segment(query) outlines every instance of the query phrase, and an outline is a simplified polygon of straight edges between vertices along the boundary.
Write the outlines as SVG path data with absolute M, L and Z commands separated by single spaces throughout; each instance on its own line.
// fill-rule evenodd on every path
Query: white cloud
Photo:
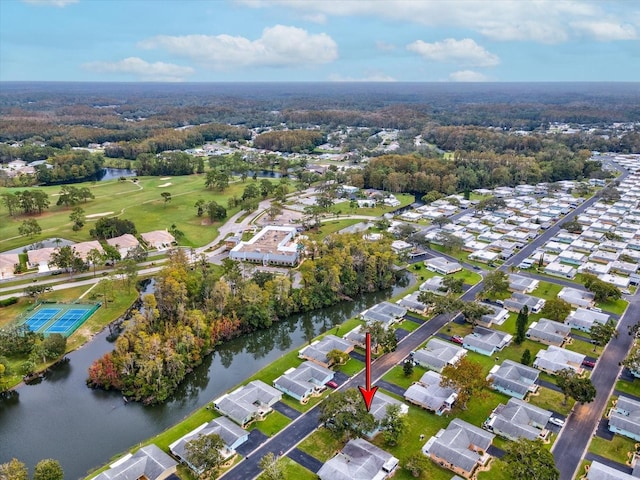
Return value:
M 482 73 L 470 70 L 462 70 L 454 72 L 449 75 L 449 80 L 455 82 L 482 82 L 487 81 L 490 79 Z
M 329 81 L 336 82 L 393 82 L 397 81 L 397 79 L 382 72 L 372 72 L 364 77 L 358 77 L 344 76 L 340 74 L 333 74 L 329 75 Z
M 583 32 L 587 35 L 592 37 L 597 40 L 602 41 L 633 40 L 638 38 L 635 28 L 629 24 L 621 24 L 616 22 L 606 21 L 590 21 L 572 22 L 571 26 L 576 30 Z
M 99 61 L 87 63 L 81 66 L 87 70 L 99 73 L 119 73 L 137 75 L 141 80 L 152 81 L 183 81 L 185 77 L 194 73 L 194 68 L 161 62 L 150 63 L 137 57 L 130 57 L 128 58 L 114 62 L 107 62 Z
M 71 4 L 78 3 L 79 0 L 21 0 L 25 3 L 36 5 L 52 6 L 59 7 L 64 7 Z
M 314 13 L 310 14 L 306 14 L 302 16 L 303 19 L 313 23 L 321 24 L 325 24 L 327 20 L 326 15 L 321 13 Z
M 628 7 L 628 2 L 623 2 L 621 8 L 614 2 L 602 2 L 575 0 L 432 0 L 426 1 L 404 0 L 344 0 L 338 1 L 316 0 L 236 0 L 237 3 L 254 8 L 264 8 L 274 6 L 283 6 L 292 10 L 306 14 L 319 13 L 328 16 L 371 16 L 393 21 L 402 21 L 436 27 L 440 26 L 470 29 L 492 39 L 503 41 L 533 41 L 550 44 L 567 41 L 574 35 L 581 35 L 585 32 L 572 29 L 571 22 L 598 22 L 605 18 L 619 24 L 633 14 Z M 594 35 L 595 40 L 608 40 L 608 36 Z M 616 18 L 616 14 L 623 18 Z
M 326 33 L 312 34 L 301 28 L 279 25 L 264 29 L 261 37 L 256 40 L 250 40 L 244 37 L 223 34 L 214 36 L 204 35 L 169 36 L 161 35 L 139 42 L 141 48 L 162 48 L 173 54 L 191 58 L 213 69 L 223 70 L 241 67 L 252 67 L 261 66 L 280 67 L 294 65 L 308 65 L 328 63 L 338 58 L 337 43 Z
M 420 55 L 425 59 L 435 61 L 482 67 L 488 67 L 497 65 L 501 62 L 498 56 L 489 52 L 483 47 L 477 44 L 473 39 L 467 38 L 460 40 L 449 38 L 439 42 L 429 43 L 419 40 L 407 45 L 406 49 Z

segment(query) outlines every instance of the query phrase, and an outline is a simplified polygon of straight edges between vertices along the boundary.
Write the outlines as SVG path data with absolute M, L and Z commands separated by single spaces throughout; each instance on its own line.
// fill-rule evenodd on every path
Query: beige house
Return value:
M 0 279 L 4 279 L 11 278 L 15 276 L 14 271 L 15 269 L 15 265 L 20 263 L 18 254 L 12 253 L 5 253 L 0 255 Z

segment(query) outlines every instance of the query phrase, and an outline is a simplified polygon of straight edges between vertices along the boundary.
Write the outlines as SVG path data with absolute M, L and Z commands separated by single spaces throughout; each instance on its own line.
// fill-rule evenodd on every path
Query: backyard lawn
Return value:
M 593 438 L 589 447 L 589 451 L 620 463 L 625 464 L 628 460 L 628 453 L 635 451 L 635 441 L 624 436 L 616 434 L 611 441 L 606 440 L 597 436 Z
M 621 392 L 640 397 L 640 380 L 635 380 L 632 382 L 625 380 L 618 380 L 615 386 L 615 389 Z

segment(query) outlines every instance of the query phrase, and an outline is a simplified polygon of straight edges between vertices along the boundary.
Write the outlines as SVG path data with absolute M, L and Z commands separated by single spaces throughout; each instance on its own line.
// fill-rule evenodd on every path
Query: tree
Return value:
M 447 217 L 443 215 L 442 215 L 432 220 L 432 223 L 440 228 L 449 223 L 450 223 L 450 219 Z
M 383 353 L 387 353 L 395 351 L 397 347 L 398 343 L 397 336 L 396 338 L 395 330 L 388 328 L 385 332 L 382 339 L 380 345 L 382 348 Z
M 479 201 L 479 202 L 476 208 L 480 211 L 488 211 L 492 212 L 497 210 L 501 208 L 505 208 L 506 204 L 504 200 L 500 198 L 490 196 Z
M 456 252 L 461 250 L 464 245 L 464 240 L 457 236 L 445 231 L 439 231 L 436 236 L 436 241 L 441 244 L 446 252 Z
M 67 338 L 62 335 L 57 333 L 51 334 L 43 340 L 42 345 L 43 351 L 45 356 L 50 359 L 54 359 L 60 357 L 65 354 L 67 342 Z
M 78 260 L 83 263 L 75 250 L 72 246 L 67 245 L 58 248 L 53 251 L 51 255 L 51 261 L 48 263 L 57 267 L 70 273 L 71 274 L 74 270 L 77 271 L 79 266 Z M 78 269 L 82 270 L 82 267 Z
M 540 439 L 532 440 L 521 438 L 515 442 L 509 442 L 506 449 L 506 454 L 502 459 L 506 464 L 510 478 L 518 479 L 537 480 L 558 480 L 560 476 L 558 469 L 556 467 L 553 455 L 544 445 Z
M 64 473 L 62 468 L 58 461 L 53 459 L 46 459 L 39 461 L 34 470 L 33 480 L 64 480 Z
M 163 197 L 164 201 L 164 205 L 166 208 L 167 203 L 171 201 L 172 197 L 170 192 L 162 192 L 161 195 Z
M 461 278 L 457 278 L 449 275 L 442 279 L 442 285 L 447 293 L 454 293 L 452 294 L 458 293 L 458 294 L 463 292 L 464 280 Z
M 483 293 L 484 294 L 490 297 L 495 296 L 508 292 L 509 286 L 509 280 L 507 274 L 503 271 L 499 270 L 495 270 L 486 274 L 484 278 Z
M 137 263 L 144 262 L 148 256 L 148 252 L 140 245 L 136 245 L 134 248 L 129 250 L 126 255 L 124 259 L 132 259 Z
M 559 298 L 554 298 L 547 300 L 544 306 L 541 311 L 542 316 L 549 319 L 561 322 L 564 321 L 571 311 L 571 305 L 563 299 Z
M 28 471 L 26 465 L 15 458 L 12 459 L 12 460 L 6 463 L 0 465 L 0 480 L 29 480 Z
M 337 349 L 333 349 L 327 353 L 327 357 L 330 366 L 337 365 L 343 365 L 350 358 L 348 354 L 342 351 Z
M 185 445 L 186 455 L 186 460 L 200 471 L 207 474 L 211 477 L 216 478 L 219 468 L 223 461 L 221 450 L 225 447 L 225 443 L 219 435 L 215 434 L 210 435 L 199 435 L 197 438 L 190 441 Z
M 529 349 L 525 349 L 523 353 L 521 358 L 520 363 L 527 366 L 531 364 L 532 358 L 531 353 Z
M 640 373 L 640 348 L 634 347 L 626 358 L 622 363 L 628 369 L 635 373 Z
M 24 288 L 24 292 L 26 296 L 33 298 L 34 303 L 36 303 L 40 295 L 44 293 L 52 291 L 52 287 L 45 285 L 30 285 Z
M 222 220 L 227 217 L 227 212 L 225 208 L 214 201 L 211 201 L 207 203 L 206 207 L 209 218 L 211 222 L 218 220 Z
M 422 472 L 428 468 L 429 462 L 428 458 L 421 452 L 417 452 L 408 457 L 404 465 L 405 469 L 409 470 L 413 476 L 417 478 L 421 476 Z
M 569 368 L 565 368 L 557 372 L 557 385 L 561 390 L 564 396 L 562 404 L 566 406 L 569 396 L 580 403 L 590 403 L 596 397 L 596 390 L 589 378 L 578 376 L 575 371 Z
M 412 361 L 408 360 L 403 363 L 403 372 L 405 376 L 406 377 L 411 377 L 414 371 L 414 366 Z
M 258 466 L 264 471 L 260 476 L 261 479 L 266 480 L 285 480 L 284 472 L 281 465 L 278 462 L 278 458 L 271 452 L 260 459 Z
M 622 295 L 621 291 L 616 286 L 602 280 L 591 274 L 584 274 L 583 279 L 585 287 L 595 295 L 595 302 L 601 302 L 614 301 L 620 299 Z
M 343 391 L 338 391 L 326 398 L 320 406 L 320 422 L 337 438 L 341 439 L 345 438 L 363 437 L 368 433 L 373 431 L 376 427 L 377 422 L 371 413 L 368 412 L 361 395 L 359 391 L 355 389 L 350 389 Z
M 20 204 L 19 198 L 16 194 L 10 193 L 3 193 L 1 196 L 4 204 L 8 210 L 9 216 L 13 216 L 16 214 Z
M 35 219 L 27 219 L 22 222 L 23 223 L 19 226 L 18 231 L 20 235 L 25 236 L 30 239 L 35 236 L 40 234 L 42 230 L 38 223 Z
M 179 241 L 183 236 L 184 238 L 184 232 L 179 229 L 174 222 L 170 227 L 169 226 L 168 232 L 172 234 L 177 241 Z
M 90 263 L 93 268 L 94 278 L 96 275 L 96 270 L 97 266 L 102 265 L 105 260 L 105 256 L 97 249 L 93 247 L 87 254 L 86 258 L 88 263 Z
M 397 404 L 391 404 L 386 406 L 386 412 L 384 417 L 381 421 L 380 425 L 383 431 L 383 436 L 387 444 L 392 446 L 397 445 L 399 437 L 407 428 L 407 421 L 401 410 L 401 406 Z
M 481 321 L 484 315 L 492 314 L 493 310 L 489 307 L 480 303 L 476 302 L 464 302 L 462 309 L 461 308 L 462 313 L 466 320 L 474 325 Z
M 447 365 L 443 368 L 440 386 L 453 388 L 458 393 L 457 404 L 462 410 L 466 410 L 468 401 L 471 397 L 478 398 L 484 398 L 485 395 L 484 388 L 489 387 L 490 382 L 485 379 L 482 365 L 471 360 L 466 357 L 462 357 L 455 365 Z
M 283 212 L 283 207 L 281 203 L 277 202 L 272 202 L 270 206 L 267 210 L 267 214 L 270 220 L 273 220 Z
M 198 199 L 194 205 L 197 209 L 197 216 L 200 217 L 203 215 L 206 203 L 205 200 L 201 199 Z
M 598 346 L 603 347 L 610 341 L 612 337 L 616 336 L 617 338 L 616 323 L 610 318 L 606 323 L 602 324 L 595 321 L 590 330 L 590 335 L 592 339 L 594 346 L 594 353 Z
M 516 322 L 516 335 L 514 340 L 517 345 L 519 345 L 525 340 L 526 336 L 526 332 L 529 319 L 528 317 L 529 315 L 528 306 L 524 305 L 520 311 L 517 317 Z
M 574 220 L 568 221 L 565 222 L 561 224 L 561 228 L 568 231 L 568 232 L 575 233 L 581 233 L 583 229 L 582 230 L 582 226 L 575 218 Z
M 134 285 L 137 280 L 138 276 L 137 263 L 131 258 L 126 258 L 118 264 L 117 272 L 120 276 L 123 283 L 127 288 L 127 293 L 131 292 L 131 286 Z
M 85 211 L 80 207 L 76 205 L 69 216 L 70 220 L 74 223 L 72 228 L 75 232 L 79 230 L 85 225 L 86 221 Z

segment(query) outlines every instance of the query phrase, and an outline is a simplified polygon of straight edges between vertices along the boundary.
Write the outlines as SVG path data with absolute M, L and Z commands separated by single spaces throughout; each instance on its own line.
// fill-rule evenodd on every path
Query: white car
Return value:
M 549 420 L 549 423 L 551 423 L 560 427 L 563 427 L 565 423 L 565 420 L 559 418 L 553 417 L 552 416 Z

